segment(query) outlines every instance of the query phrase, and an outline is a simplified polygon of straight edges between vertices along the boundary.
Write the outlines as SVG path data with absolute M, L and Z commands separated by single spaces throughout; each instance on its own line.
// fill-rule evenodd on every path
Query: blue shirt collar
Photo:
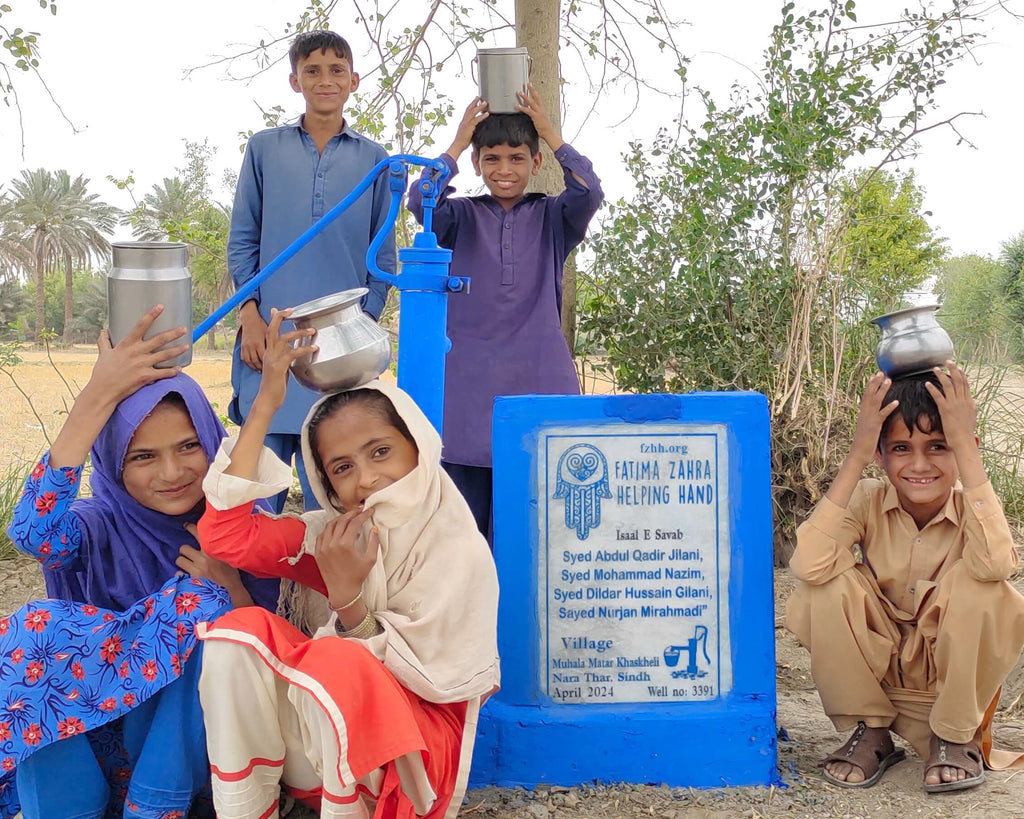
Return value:
M 350 138 L 355 138 L 360 136 L 350 128 L 348 118 L 343 118 L 343 129 L 334 136 L 346 136 Z M 310 133 L 304 128 L 303 122 L 304 114 L 297 117 L 293 122 L 288 123 L 288 126 L 293 127 L 306 133 Z

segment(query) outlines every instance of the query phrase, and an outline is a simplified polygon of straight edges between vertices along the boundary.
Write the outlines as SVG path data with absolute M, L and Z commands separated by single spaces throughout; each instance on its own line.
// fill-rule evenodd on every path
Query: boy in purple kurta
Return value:
M 588 224 L 604 197 L 591 163 L 560 138 L 532 85 L 520 96 L 519 113 L 489 115 L 486 102 L 476 98 L 467 109 L 452 146 L 441 156 L 455 177 L 458 157 L 472 145 L 472 164 L 490 193 L 481 196 L 449 198 L 454 188 L 445 189 L 434 212 L 433 225 L 440 244 L 453 251 L 451 274 L 472 277 L 470 293 L 449 300 L 447 331 L 453 345 L 446 362 L 443 432 L 443 464 L 469 503 L 481 531 L 491 540 L 491 431 L 493 398 L 498 395 L 533 394 L 579 394 L 579 382 L 570 352 L 561 331 L 562 268 L 569 253 L 584 239 Z M 565 190 L 556 196 L 525 192 L 530 179 L 541 169 L 540 138 L 548 144 L 564 171 Z M 409 194 L 409 209 L 422 223 L 422 197 L 417 184 Z

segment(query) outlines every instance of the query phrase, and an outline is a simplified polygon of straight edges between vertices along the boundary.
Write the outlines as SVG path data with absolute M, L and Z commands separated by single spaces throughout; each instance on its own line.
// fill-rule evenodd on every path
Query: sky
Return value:
M 63 168 L 93 180 L 90 189 L 112 205 L 131 207 L 131 199 L 105 178 L 134 175 L 138 197 L 183 164 L 184 142 L 207 140 L 215 150 L 215 196 L 229 199 L 218 183 L 224 169 L 237 170 L 241 160 L 239 133 L 264 127 L 260 109 L 281 105 L 291 114 L 301 113 L 301 98 L 289 89 L 287 63 L 279 64 L 247 84 L 231 79 L 218 66 L 185 74 L 188 69 L 277 33 L 304 8 L 300 0 L 178 0 L 172 5 L 126 0 L 63 0 L 55 17 L 24 0 L 14 5 L 21 26 L 41 34 L 42 66 L 49 89 L 75 128 L 63 119 L 39 83 L 30 77 L 18 77 L 24 120 L 24 150 L 13 109 L 0 109 L 0 185 L 27 168 Z M 1020 144 L 1024 116 L 1018 85 L 1024 73 L 1024 23 L 1002 13 L 994 17 L 987 41 L 951 72 L 942 91 L 940 117 L 967 110 L 984 115 L 960 119 L 962 133 L 977 147 L 958 146 L 956 134 L 940 129 L 925 136 L 920 155 L 910 165 L 924 191 L 929 220 L 954 254 L 999 255 L 1000 243 L 1024 230 L 1024 211 L 1019 204 L 1024 175 Z M 733 81 L 751 82 L 783 0 L 670 0 L 667 4 L 686 24 L 678 29 L 679 43 L 690 57 L 689 81 L 724 96 Z M 610 200 L 629 195 L 631 184 L 620 157 L 632 139 L 649 139 L 669 118 L 664 101 L 649 103 L 623 124 L 611 98 L 580 128 L 591 106 L 586 94 L 572 92 L 576 82 L 568 70 L 563 135 L 593 160 Z M 471 78 L 450 70 L 443 75 L 443 91 L 466 103 L 476 91 Z M 367 44 L 357 29 L 345 30 L 349 11 L 336 16 L 334 27 L 351 40 L 359 61 Z M 859 0 L 861 21 L 890 7 L 896 0 Z M 505 31 L 482 46 L 514 46 L 514 33 Z M 440 151 L 454 136 L 458 116 L 438 138 Z M 1024 0 L 1007 0 L 1010 8 L 1024 13 Z M 463 175 L 472 174 L 467 158 L 463 157 Z

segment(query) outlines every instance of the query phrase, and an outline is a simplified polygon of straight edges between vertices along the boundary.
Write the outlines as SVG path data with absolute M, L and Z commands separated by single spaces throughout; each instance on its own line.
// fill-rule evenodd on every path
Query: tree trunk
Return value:
M 45 327 L 45 295 L 44 290 L 45 268 L 45 261 L 43 237 L 36 235 L 35 240 L 35 284 L 36 288 L 35 301 L 35 328 L 36 342 L 42 344 Z
M 73 272 L 72 259 L 70 253 L 65 252 L 64 256 L 65 278 L 64 305 L 64 317 L 63 336 L 62 340 L 64 344 L 70 346 L 72 342 L 72 322 L 73 300 Z
M 518 47 L 527 47 L 532 60 L 531 81 L 537 90 L 556 130 L 561 134 L 561 81 L 558 56 L 560 23 L 560 0 L 515 0 L 515 12 Z M 575 263 L 570 259 L 563 272 L 562 329 L 570 350 L 574 351 L 575 333 L 576 275 Z M 561 168 L 547 145 L 542 145 L 543 160 L 540 173 L 531 183 L 530 189 L 552 195 L 560 193 L 564 188 L 564 180 Z
M 515 9 L 516 17 L 517 45 L 528 49 L 532 62 L 530 80 L 537 90 L 556 130 L 561 132 L 561 103 L 560 92 L 561 82 L 558 57 L 560 17 L 560 0 L 516 0 Z M 543 161 L 539 176 L 532 180 L 531 190 L 552 194 L 560 193 L 564 188 L 562 171 L 547 145 L 542 143 Z

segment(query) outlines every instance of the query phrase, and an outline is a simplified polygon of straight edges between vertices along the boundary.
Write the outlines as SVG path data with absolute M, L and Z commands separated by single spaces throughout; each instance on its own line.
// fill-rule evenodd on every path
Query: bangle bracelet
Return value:
M 335 612 L 335 613 L 347 610 L 357 604 L 362 598 L 362 590 L 356 596 L 356 597 L 346 604 L 338 607 L 330 606 L 331 610 Z
M 336 634 L 340 637 L 352 639 L 368 639 L 377 635 L 383 630 L 378 622 L 372 613 L 368 611 L 366 615 L 358 625 L 349 630 L 345 630 L 339 617 L 335 619 L 335 628 Z

